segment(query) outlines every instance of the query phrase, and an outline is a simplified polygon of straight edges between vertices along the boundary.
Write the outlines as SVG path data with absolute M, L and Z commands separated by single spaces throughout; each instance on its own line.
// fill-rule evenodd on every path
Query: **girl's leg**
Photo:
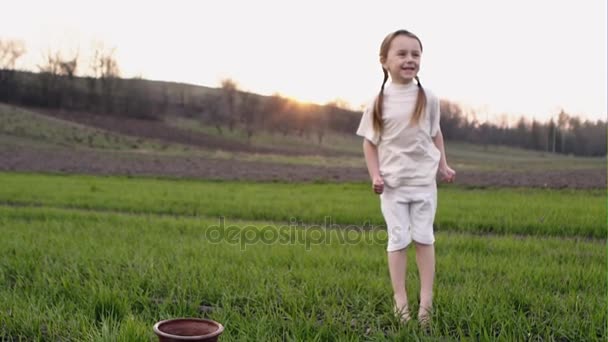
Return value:
M 421 291 L 420 292 L 420 300 L 419 321 L 428 321 L 431 309 L 432 309 L 433 295 L 433 287 L 435 272 L 435 259 L 434 244 L 427 244 L 415 243 L 416 249 L 416 259 L 419 271 Z
M 421 324 L 426 325 L 430 322 L 430 318 L 433 302 L 433 287 L 435 272 L 435 258 L 433 225 L 437 204 L 437 200 L 436 185 L 433 185 L 417 194 L 415 194 L 417 198 L 410 206 L 410 216 L 412 220 L 412 235 L 415 242 L 416 254 L 416 259 L 419 271 L 420 281 L 420 309 L 418 315 L 419 320 Z
M 406 265 L 407 259 L 406 252 L 406 248 L 411 242 L 409 210 L 409 204 L 400 199 L 401 196 L 396 189 L 385 188 L 385 190 L 381 196 L 381 207 L 383 215 L 387 225 L 388 241 L 387 249 L 388 263 L 395 304 L 395 312 L 404 323 L 410 319 L 405 283 L 406 283 Z
M 408 321 L 410 318 L 405 284 L 405 280 L 407 259 L 406 248 L 404 248 L 396 251 L 388 252 L 388 263 L 391 280 L 394 296 L 396 314 L 400 317 L 402 321 Z

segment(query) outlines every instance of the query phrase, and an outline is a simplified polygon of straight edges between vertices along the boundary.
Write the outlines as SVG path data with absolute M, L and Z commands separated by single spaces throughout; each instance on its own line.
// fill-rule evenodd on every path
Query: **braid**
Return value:
M 423 87 L 418 76 L 415 76 L 416 81 L 419 89 L 416 102 L 414 113 L 412 117 L 410 122 L 416 124 L 418 124 L 420 120 L 423 115 L 426 105 L 427 99 L 426 100 L 426 95 Z
M 380 91 L 375 102 L 373 112 L 373 126 L 375 131 L 381 132 L 383 128 L 382 113 L 383 115 L 383 98 L 384 94 L 383 93 L 385 85 L 388 79 L 388 73 L 386 69 L 382 68 L 384 76 Z

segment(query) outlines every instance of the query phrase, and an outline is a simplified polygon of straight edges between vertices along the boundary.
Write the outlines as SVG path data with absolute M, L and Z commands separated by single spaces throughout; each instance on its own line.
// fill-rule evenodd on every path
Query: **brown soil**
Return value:
M 160 156 L 80 150 L 58 149 L 42 149 L 17 146 L 0 146 L 0 171 L 16 171 L 72 173 L 104 175 L 131 175 L 181 177 L 204 179 L 265 181 L 326 181 L 333 182 L 356 181 L 368 181 L 368 175 L 364 167 L 358 168 L 323 167 L 308 165 L 297 165 L 261 162 L 248 162 L 194 157 Z M 606 188 L 606 169 L 594 170 L 561 170 L 538 172 L 511 172 L 507 171 L 491 172 L 458 172 L 457 184 L 480 187 L 530 187 L 587 189 L 592 188 Z

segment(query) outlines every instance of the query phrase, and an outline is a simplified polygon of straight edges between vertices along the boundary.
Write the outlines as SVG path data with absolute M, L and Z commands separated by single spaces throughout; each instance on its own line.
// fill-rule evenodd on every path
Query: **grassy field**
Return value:
M 353 184 L 320 183 L 310 184 L 235 182 L 212 182 L 142 178 L 80 176 L 59 176 L 11 173 L 0 173 L 0 203 L 23 205 L 32 205 L 139 213 L 150 213 L 174 215 L 197 215 L 217 218 L 222 216 L 235 219 L 283 222 L 303 222 L 309 224 L 326 225 L 326 222 L 342 226 L 377 226 L 383 224 L 378 197 L 371 192 L 367 183 Z M 529 235 L 567 236 L 604 239 L 606 235 L 606 207 L 605 190 L 558 190 L 515 188 L 491 189 L 470 189 L 453 186 L 441 186 L 438 199 L 437 230 L 479 233 L 503 233 Z
M 118 134 L 117 133 L 59 119 L 38 113 L 34 111 L 0 103 L 0 139 L 7 144 L 12 138 L 16 144 L 29 146 L 62 147 L 75 147 L 104 150 L 132 150 L 136 149 L 149 150 L 160 150 L 164 148 L 161 142 Z
M 561 191 L 518 189 L 469 189 L 441 186 L 438 219 L 435 312 L 430 333 L 421 330 L 414 321 L 404 326 L 391 316 L 391 291 L 386 262 L 386 235 L 381 225 L 377 197 L 371 195 L 366 184 L 305 184 L 214 182 L 106 177 L 61 176 L 4 173 L 0 175 L 0 232 L 0 340 L 35 340 L 154 341 L 152 326 L 158 320 L 180 316 L 211 317 L 227 326 L 221 340 L 351 340 L 484 340 L 602 341 L 606 340 L 606 212 L 605 191 Z M 413 253 L 410 248 L 408 270 L 410 304 L 415 311 L 419 283 Z M 339 227 L 318 227 L 328 214 Z M 213 308 L 210 314 L 199 313 L 200 304 Z M 350 229 L 344 226 L 362 226 L 371 221 L 370 229 Z
M 319 143 L 315 134 L 312 134 L 308 137 L 295 134 L 284 135 L 279 133 L 273 134 L 265 131 L 257 132 L 248 140 L 246 131 L 238 127 L 230 131 L 227 126 L 222 127 L 222 133 L 219 132 L 216 127 L 204 124 L 199 120 L 189 118 L 177 117 L 172 117 L 165 120 L 168 125 L 206 134 L 224 138 L 244 143 L 249 143 L 254 146 L 263 147 L 271 147 L 280 146 L 288 149 L 299 150 L 304 146 L 310 147 L 311 146 L 326 150 L 348 154 L 358 154 L 362 153 L 362 148 L 360 139 L 353 134 L 349 135 L 329 132 L 325 135 L 321 143 Z
M 295 165 L 313 165 L 327 167 L 364 167 L 361 139 L 353 134 L 349 135 L 334 133 L 327 133 L 322 144 L 318 144 L 315 137 L 306 138 L 291 134 L 287 136 L 265 132 L 256 132 L 250 143 L 253 147 L 263 147 L 270 148 L 278 146 L 286 150 L 300 151 L 304 150 L 313 153 L 308 155 L 277 154 L 267 153 L 262 154 L 204 148 L 165 141 L 125 135 L 43 115 L 34 111 L 0 103 L 0 144 L 8 146 L 15 145 L 19 146 L 97 150 L 106 153 L 148 154 L 226 159 L 241 161 L 260 161 L 274 163 L 285 163 Z M 484 146 L 446 141 L 447 154 L 451 165 L 459 171 L 499 171 L 503 170 L 523 172 L 549 170 L 595 169 L 606 169 L 606 158 L 589 158 L 566 156 L 501 146 Z M 193 119 L 175 117 L 166 119 L 166 125 L 214 136 L 230 141 L 247 143 L 246 133 L 238 129 L 230 133 L 226 128 L 221 136 L 214 127 L 201 124 L 201 122 Z M 322 152 L 331 152 L 340 154 L 335 156 L 314 155 L 315 150 Z
M 493 171 L 504 170 L 527 172 L 526 171 L 587 169 L 606 168 L 606 158 L 591 158 L 568 156 L 503 146 L 489 145 L 478 145 L 467 143 L 447 141 L 446 148 L 451 165 L 461 170 Z M 260 132 L 253 136 L 250 142 L 253 146 L 264 147 L 282 146 L 296 150 L 304 146 L 317 146 L 321 149 L 344 153 L 346 155 L 362 154 L 361 138 L 357 136 L 334 133 L 327 133 L 321 145 L 314 138 L 299 137 L 291 135 L 271 134 L 267 132 Z M 231 132 L 224 126 L 221 135 L 215 127 L 203 124 L 199 120 L 183 118 L 171 118 L 166 120 L 168 125 L 215 136 L 244 143 L 248 141 L 246 132 L 237 128 Z M 331 165 L 361 165 L 363 159 L 351 156 L 339 158 L 338 163 L 332 163 L 331 158 L 322 158 Z M 299 158 L 284 159 L 298 162 Z M 255 159 L 260 160 L 259 156 Z

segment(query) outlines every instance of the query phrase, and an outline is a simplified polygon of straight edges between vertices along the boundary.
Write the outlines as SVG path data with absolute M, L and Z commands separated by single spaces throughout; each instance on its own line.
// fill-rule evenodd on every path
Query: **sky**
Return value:
M 520 116 L 543 121 L 556 116 L 562 108 L 569 114 L 592 120 L 607 119 L 607 9 L 605 0 L 503 0 L 335 1 L 310 0 L 304 1 L 271 0 L 241 1 L 153 1 L 21 0 L 1 2 L 0 39 L 19 39 L 25 42 L 27 53 L 19 61 L 17 68 L 34 70 L 42 63 L 44 52 L 62 50 L 67 57 L 79 50 L 82 65 L 86 67 L 95 43 L 113 49 L 123 77 L 141 76 L 148 79 L 174 81 L 216 87 L 222 78 L 232 78 L 245 90 L 267 95 L 277 93 L 300 100 L 322 104 L 338 99 L 348 102 L 355 110 L 374 97 L 383 81 L 378 57 L 380 43 L 387 34 L 398 29 L 406 29 L 418 35 L 423 44 L 420 78 L 423 85 L 442 98 L 459 103 L 476 111 L 479 119 L 496 121 L 507 115 L 511 122 Z

